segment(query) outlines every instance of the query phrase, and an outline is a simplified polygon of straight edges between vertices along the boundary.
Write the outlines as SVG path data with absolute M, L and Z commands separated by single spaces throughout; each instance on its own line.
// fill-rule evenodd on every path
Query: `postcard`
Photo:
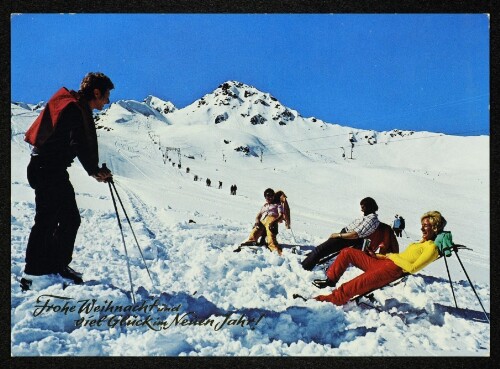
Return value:
M 178 357 L 283 357 L 490 356 L 490 172 L 489 15 L 476 13 L 432 14 L 139 13 L 11 14 L 11 257 L 11 356 Z

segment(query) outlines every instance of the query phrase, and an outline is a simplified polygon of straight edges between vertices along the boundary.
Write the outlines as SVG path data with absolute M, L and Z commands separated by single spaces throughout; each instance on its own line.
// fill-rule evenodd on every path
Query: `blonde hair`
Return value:
M 441 232 L 443 230 L 447 223 L 446 219 L 442 216 L 440 212 L 436 211 L 430 211 L 425 213 L 425 214 L 421 216 L 421 222 L 425 219 L 429 219 L 429 223 L 431 224 L 433 231 L 437 234 Z

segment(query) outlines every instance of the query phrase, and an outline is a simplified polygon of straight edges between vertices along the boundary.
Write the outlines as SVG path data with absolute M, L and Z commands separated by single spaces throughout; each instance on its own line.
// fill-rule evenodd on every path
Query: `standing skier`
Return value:
M 30 162 L 27 169 L 28 182 L 35 191 L 36 212 L 26 251 L 24 278 L 29 280 L 30 276 L 56 274 L 72 280 L 76 283 L 82 283 L 81 274 L 70 268 L 76 235 L 81 221 L 73 187 L 70 181 L 67 170 L 76 156 L 88 174 L 100 182 L 106 182 L 112 175 L 108 168 L 99 168 L 97 136 L 92 110 L 102 110 L 105 104 L 109 103 L 110 90 L 115 87 L 110 79 L 102 73 L 89 73 L 82 79 L 79 92 L 71 91 L 63 87 L 49 100 L 45 108 L 25 134 L 25 140 L 33 146 Z
M 392 227 L 397 237 L 401 237 L 402 235 L 401 218 L 401 217 L 396 214 L 393 223 L 393 227 Z

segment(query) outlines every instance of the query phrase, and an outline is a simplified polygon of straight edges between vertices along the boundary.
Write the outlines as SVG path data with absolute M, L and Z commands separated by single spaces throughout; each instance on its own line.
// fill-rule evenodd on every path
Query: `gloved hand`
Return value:
M 96 173 L 91 176 L 99 182 L 107 182 L 111 180 L 112 182 L 112 173 L 106 168 L 100 168 L 97 173 Z
M 439 233 L 434 241 L 434 242 L 438 248 L 440 254 L 446 256 L 446 257 L 451 256 L 451 252 L 453 245 L 452 236 L 451 232 L 447 231 L 442 231 L 444 232 Z
M 98 168 L 98 172 L 92 175 L 92 177 L 96 179 L 99 182 L 112 182 L 112 175 L 111 171 L 107 168 L 106 163 L 103 163 L 101 168 Z

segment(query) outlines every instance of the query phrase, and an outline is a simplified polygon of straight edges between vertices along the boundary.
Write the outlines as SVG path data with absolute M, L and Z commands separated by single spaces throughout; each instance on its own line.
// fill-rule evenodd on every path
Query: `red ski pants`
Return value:
M 340 306 L 346 304 L 352 297 L 363 294 L 372 290 L 383 286 L 395 280 L 404 274 L 403 270 L 395 264 L 389 259 L 379 259 L 372 257 L 357 249 L 351 248 L 346 248 L 341 251 L 339 255 L 328 269 L 326 274 L 330 281 L 337 282 L 349 266 L 352 265 L 364 271 L 364 273 L 345 283 L 336 289 L 329 295 L 319 295 L 315 299 L 321 301 L 328 301 Z

